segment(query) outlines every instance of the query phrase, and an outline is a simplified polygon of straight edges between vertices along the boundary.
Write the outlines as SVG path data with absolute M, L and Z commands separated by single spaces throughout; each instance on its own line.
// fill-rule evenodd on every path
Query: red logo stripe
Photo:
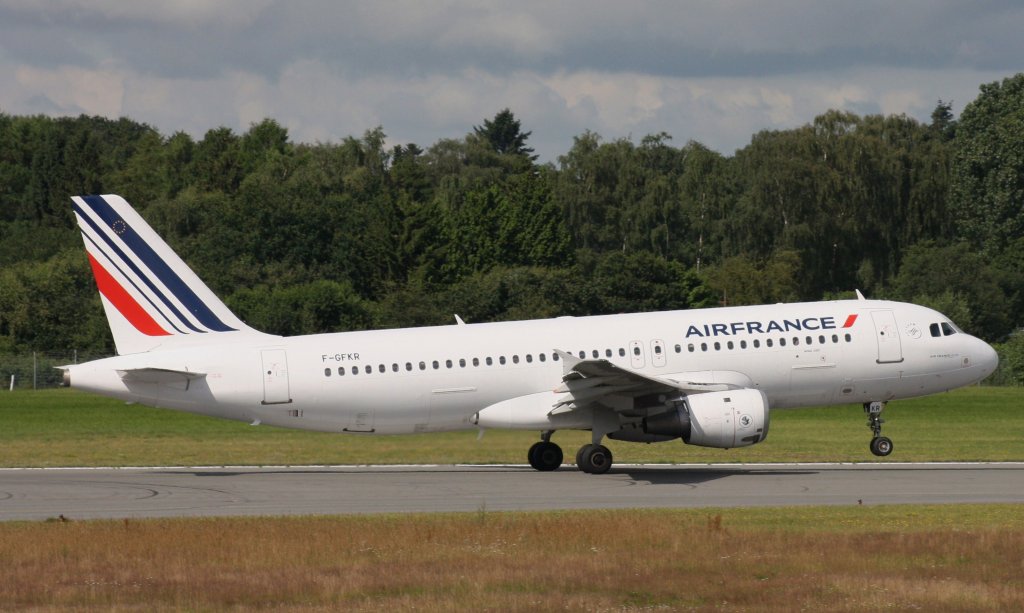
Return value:
M 850 328 L 855 322 L 858 316 L 857 314 L 850 314 L 847 318 L 842 328 Z
M 148 336 L 165 336 L 170 334 L 159 325 L 144 309 L 110 274 L 92 255 L 88 254 L 89 259 L 98 288 L 102 295 L 107 298 L 124 317 L 140 332 Z

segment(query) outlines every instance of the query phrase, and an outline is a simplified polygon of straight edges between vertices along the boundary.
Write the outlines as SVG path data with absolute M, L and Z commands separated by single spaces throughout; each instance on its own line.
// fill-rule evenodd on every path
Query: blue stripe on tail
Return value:
M 188 310 L 199 321 L 210 330 L 220 332 L 235 331 L 235 329 L 222 322 L 192 290 L 137 233 L 100 195 L 81 197 L 107 225 L 157 277 Z

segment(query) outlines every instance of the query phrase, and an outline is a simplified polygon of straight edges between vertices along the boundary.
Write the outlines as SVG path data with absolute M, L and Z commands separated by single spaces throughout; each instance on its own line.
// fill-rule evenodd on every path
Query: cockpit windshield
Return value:
M 957 327 L 950 322 L 946 321 L 942 322 L 929 324 L 929 330 L 932 337 L 949 336 L 955 334 L 960 331 Z

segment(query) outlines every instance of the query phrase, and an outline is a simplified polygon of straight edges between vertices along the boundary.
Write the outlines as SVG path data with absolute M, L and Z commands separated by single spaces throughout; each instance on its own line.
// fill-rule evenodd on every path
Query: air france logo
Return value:
M 700 326 L 695 324 L 688 326 L 685 337 L 705 337 L 726 336 L 742 334 L 765 334 L 775 332 L 781 333 L 795 331 L 816 331 L 836 329 L 837 325 L 834 317 L 830 316 L 791 319 L 758 321 L 743 321 L 724 323 L 713 323 Z M 857 319 L 857 314 L 850 314 L 841 327 L 845 329 L 852 327 Z
M 750 426 L 752 422 L 752 417 L 745 414 L 741 416 L 739 421 L 741 426 L 745 428 Z

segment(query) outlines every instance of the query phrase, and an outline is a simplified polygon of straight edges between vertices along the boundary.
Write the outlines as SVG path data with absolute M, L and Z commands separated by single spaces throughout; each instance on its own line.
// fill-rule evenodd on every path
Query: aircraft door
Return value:
M 893 311 L 885 311 L 873 311 L 871 314 L 875 329 L 878 349 L 878 363 L 897 363 L 903 361 L 901 343 Z
M 667 359 L 665 347 L 663 341 L 659 340 L 651 340 L 652 362 L 653 366 L 658 367 L 666 367 Z
M 263 384 L 264 392 L 263 405 L 291 403 L 286 352 L 282 349 L 262 350 Z
M 638 369 L 645 367 L 645 360 L 643 348 L 644 346 L 642 342 L 637 340 L 629 342 L 629 348 L 631 363 L 631 368 Z

